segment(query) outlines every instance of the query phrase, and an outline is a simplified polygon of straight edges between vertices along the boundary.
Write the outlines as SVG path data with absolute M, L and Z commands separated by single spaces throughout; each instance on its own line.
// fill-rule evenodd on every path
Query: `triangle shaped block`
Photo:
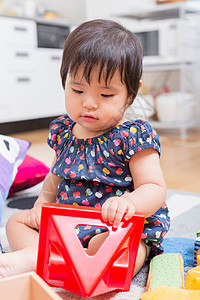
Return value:
M 128 222 L 123 220 L 117 230 L 113 230 L 111 226 L 104 223 L 101 217 L 101 211 L 95 208 L 66 205 L 45 204 L 42 209 L 42 215 L 40 228 L 39 245 L 37 267 L 37 272 L 46 282 L 52 286 L 61 287 L 85 297 L 89 297 L 94 296 L 117 289 L 124 290 L 129 290 L 132 279 L 137 252 L 143 228 L 144 220 L 144 215 L 137 213 Z M 93 226 L 107 227 L 109 233 L 106 239 L 95 254 L 91 256 L 86 253 L 75 231 L 76 226 L 86 224 Z

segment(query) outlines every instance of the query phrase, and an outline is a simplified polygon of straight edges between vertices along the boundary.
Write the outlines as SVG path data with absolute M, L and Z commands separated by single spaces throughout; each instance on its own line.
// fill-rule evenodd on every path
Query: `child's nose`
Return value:
M 98 106 L 96 101 L 94 97 L 87 96 L 84 100 L 83 105 L 85 107 L 89 109 L 96 109 L 97 107 Z

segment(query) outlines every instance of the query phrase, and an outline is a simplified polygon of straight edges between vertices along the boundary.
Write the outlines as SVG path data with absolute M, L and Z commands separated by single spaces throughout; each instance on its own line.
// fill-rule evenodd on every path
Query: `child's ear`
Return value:
M 142 81 L 141 79 L 139 82 L 138 93 L 141 87 L 143 82 Z
M 139 83 L 137 94 L 135 98 L 133 99 L 135 100 L 137 96 L 142 85 L 142 80 L 140 80 Z
M 131 105 L 135 99 L 137 97 L 135 97 L 133 101 L 132 97 L 129 97 L 127 100 L 127 107 Z M 139 82 L 139 85 L 137 93 L 138 94 L 139 91 L 141 87 L 143 82 L 142 81 L 141 79 Z M 136 95 L 136 96 L 137 96 L 137 95 Z

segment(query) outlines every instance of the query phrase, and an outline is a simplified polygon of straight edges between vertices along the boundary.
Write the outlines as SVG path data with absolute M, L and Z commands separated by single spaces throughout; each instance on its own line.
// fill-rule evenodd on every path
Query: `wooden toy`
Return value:
M 132 279 L 137 252 L 140 241 L 144 223 L 144 215 L 137 213 L 128 221 L 123 220 L 117 230 L 114 230 L 111 225 L 105 224 L 102 219 L 100 210 L 92 207 L 84 207 L 68 205 L 49 204 L 45 204 L 42 209 L 42 213 L 40 230 L 37 268 L 37 272 L 49 285 L 63 288 L 70 291 L 85 297 L 90 297 L 105 293 L 116 289 L 125 291 L 129 290 Z M 83 225 L 107 227 L 109 233 L 106 239 L 95 254 L 91 256 L 87 254 L 80 241 L 74 229 L 79 225 Z
M 196 266 L 198 267 L 193 268 L 190 270 L 189 271 L 186 277 L 185 285 L 185 289 L 196 290 L 200 290 L 200 266 Z
M 173 300 L 177 299 L 184 300 L 199 300 L 200 298 L 200 291 L 194 290 L 186 290 L 181 288 L 166 286 L 160 286 L 162 287 L 158 287 L 141 295 L 140 300 Z
M 0 298 L 3 300 L 41 300 L 62 300 L 60 296 L 55 293 L 35 272 L 31 272 L 29 273 L 25 273 L 25 274 L 8 277 L 4 278 L 0 280 Z
M 183 259 L 180 253 L 167 253 L 165 254 L 157 255 L 151 260 L 149 273 L 147 283 L 147 291 L 155 288 L 161 286 L 170 286 L 180 288 L 184 287 L 184 272 Z

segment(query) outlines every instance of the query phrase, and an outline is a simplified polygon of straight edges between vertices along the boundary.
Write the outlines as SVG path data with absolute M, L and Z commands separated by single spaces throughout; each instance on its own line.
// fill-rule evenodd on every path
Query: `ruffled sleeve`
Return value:
M 151 148 L 155 149 L 158 153 L 160 157 L 161 153 L 160 148 L 160 142 L 159 137 L 157 133 L 151 126 L 147 121 L 140 120 L 136 120 L 129 124 L 129 128 L 125 129 L 121 133 L 124 137 L 126 141 L 126 150 L 124 151 L 125 157 L 128 160 L 136 153 L 144 149 Z
M 55 150 L 57 150 L 63 147 L 64 139 L 68 131 L 72 121 L 70 119 L 67 115 L 63 115 L 54 120 L 50 123 L 50 128 L 49 135 L 47 139 L 47 142 L 49 146 Z

